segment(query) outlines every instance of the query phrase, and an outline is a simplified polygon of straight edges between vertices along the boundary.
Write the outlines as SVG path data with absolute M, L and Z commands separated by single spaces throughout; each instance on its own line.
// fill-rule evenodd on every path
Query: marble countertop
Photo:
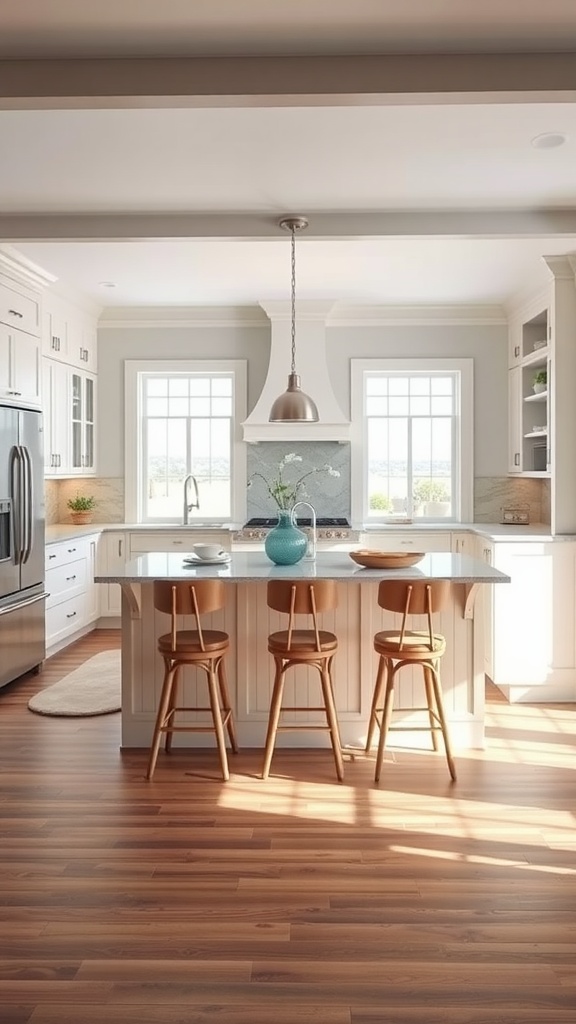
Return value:
M 420 563 L 407 568 L 390 570 L 361 568 L 344 552 L 320 552 L 314 561 L 303 561 L 291 566 L 276 566 L 261 552 L 234 552 L 230 560 L 224 563 L 206 565 L 185 563 L 181 554 L 167 553 L 154 553 L 142 555 L 109 573 L 95 575 L 95 583 L 144 583 L 156 580 L 186 580 L 206 578 L 216 578 L 238 582 L 273 579 L 301 579 L 314 578 L 335 579 L 347 582 L 385 579 L 398 580 L 448 580 L 455 583 L 509 583 L 511 578 L 483 561 L 466 556 L 440 552 L 426 554 Z
M 462 532 L 470 532 L 496 542 L 516 542 L 537 540 L 544 542 L 576 541 L 576 535 L 551 535 L 549 525 L 539 524 L 518 526 L 484 523 L 452 523 L 436 524 L 383 525 L 360 528 L 362 532 L 383 534 L 387 533 Z M 184 527 L 177 524 L 142 524 L 115 522 L 108 522 L 77 526 L 66 523 L 46 526 L 46 545 L 79 537 L 111 531 L 128 532 L 147 532 L 194 533 L 197 529 L 205 532 L 211 530 L 234 532 L 238 526 L 193 526 Z

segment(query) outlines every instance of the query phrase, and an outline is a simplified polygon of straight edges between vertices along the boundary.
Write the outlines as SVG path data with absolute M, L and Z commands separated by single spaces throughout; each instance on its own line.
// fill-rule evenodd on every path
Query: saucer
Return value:
M 188 564 L 195 565 L 210 565 L 225 564 L 231 560 L 231 553 L 225 552 L 224 554 L 214 558 L 201 558 L 194 554 L 184 557 L 183 561 Z

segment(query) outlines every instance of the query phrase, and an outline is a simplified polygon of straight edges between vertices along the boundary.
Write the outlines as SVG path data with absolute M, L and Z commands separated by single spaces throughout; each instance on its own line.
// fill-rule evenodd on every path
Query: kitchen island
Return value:
M 230 634 L 231 649 L 228 661 L 228 677 L 241 747 L 263 747 L 271 692 L 272 660 L 267 650 L 267 634 L 280 627 L 280 618 L 266 604 L 266 582 L 276 578 L 310 579 L 332 578 L 342 583 L 338 609 L 323 617 L 323 625 L 339 637 L 339 648 L 334 665 L 335 696 L 343 743 L 354 747 L 363 746 L 376 670 L 372 636 L 392 621 L 390 614 L 382 611 L 376 602 L 379 580 L 448 580 L 453 584 L 451 604 L 437 617 L 436 628 L 447 637 L 447 650 L 441 665 L 446 710 L 455 747 L 468 748 L 484 746 L 484 659 L 481 599 L 482 587 L 510 582 L 510 577 L 481 561 L 462 555 L 439 552 L 428 554 L 417 564 L 406 569 L 380 570 L 359 568 L 344 552 L 320 552 L 314 561 L 302 561 L 294 566 L 274 566 L 262 552 L 235 552 L 227 563 L 208 565 L 184 563 L 182 554 L 162 553 L 145 554 L 113 572 L 95 576 L 96 583 L 119 584 L 122 590 L 122 747 L 149 747 L 163 674 L 163 662 L 156 649 L 157 637 L 168 630 L 167 617 L 157 612 L 153 604 L 153 581 L 219 578 L 229 584 L 225 609 L 206 618 L 212 628 L 223 629 Z M 304 668 L 295 670 L 286 686 L 286 704 L 317 704 L 317 672 Z M 398 688 L 399 704 L 407 708 L 405 718 L 420 724 L 420 713 L 408 710 L 424 704 L 420 676 L 406 668 Z M 182 670 L 186 704 L 205 704 L 204 680 L 190 668 Z M 280 737 L 279 744 L 310 746 L 315 734 L 291 732 Z M 181 745 L 212 744 L 212 736 L 181 734 Z M 406 733 L 404 743 L 422 742 L 420 733 Z M 327 742 L 324 737 L 315 737 L 318 745 Z M 310 711 L 310 721 L 316 720 L 317 712 Z M 297 685 L 298 698 L 289 690 Z

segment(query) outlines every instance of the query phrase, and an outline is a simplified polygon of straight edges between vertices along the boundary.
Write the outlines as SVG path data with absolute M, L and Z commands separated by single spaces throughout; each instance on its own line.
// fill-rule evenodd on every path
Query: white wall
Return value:
M 505 325 L 409 325 L 396 326 L 331 326 L 327 332 L 328 364 L 334 392 L 347 416 L 350 410 L 350 359 L 376 357 L 471 357 L 474 361 L 475 425 L 475 477 L 505 477 L 507 472 L 507 329 Z M 102 327 L 98 336 L 99 432 L 98 475 L 105 477 L 122 477 L 124 464 L 124 385 L 123 364 L 125 359 L 246 359 L 248 368 L 248 411 L 252 409 L 261 390 L 267 370 L 270 346 L 269 325 L 243 325 Z

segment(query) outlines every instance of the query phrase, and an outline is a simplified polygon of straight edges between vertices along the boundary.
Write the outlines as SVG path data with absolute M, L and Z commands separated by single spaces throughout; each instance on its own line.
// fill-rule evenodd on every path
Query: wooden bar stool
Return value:
M 437 731 L 442 733 L 451 779 L 457 778 L 443 705 L 440 672 L 440 659 L 447 648 L 444 636 L 433 631 L 432 615 L 448 603 L 451 584 L 446 581 L 431 582 L 417 581 L 412 583 L 383 581 L 379 584 L 378 601 L 381 608 L 403 615 L 400 629 L 387 630 L 376 633 L 373 647 L 380 657 L 371 709 L 365 750 L 369 752 L 375 730 L 380 729 L 375 772 L 375 782 L 380 780 L 385 744 L 389 731 L 400 730 L 414 731 L 423 730 L 430 731 L 434 750 L 438 750 Z M 408 709 L 428 712 L 429 726 L 392 725 L 392 712 L 404 709 L 394 707 L 394 687 L 397 673 L 405 666 L 418 664 L 422 667 L 427 703 L 426 708 Z M 407 630 L 408 615 L 427 615 L 428 628 L 424 631 Z
M 337 607 L 337 585 L 335 580 L 296 581 L 288 580 L 274 580 L 267 584 L 267 603 L 270 608 L 289 615 L 288 630 L 269 634 L 268 650 L 274 657 L 275 673 L 266 740 L 262 778 L 267 779 L 278 731 L 320 730 L 329 732 L 338 778 L 342 782 L 344 772 L 339 729 L 335 705 L 331 670 L 338 643 L 336 635 L 318 627 L 318 614 Z M 318 669 L 324 702 L 320 707 L 282 706 L 286 670 L 299 665 L 306 665 Z M 279 725 L 281 712 L 309 712 L 324 710 L 327 724 Z M 312 618 L 312 629 L 295 629 L 295 616 L 304 614 Z
M 229 779 L 225 734 L 226 729 L 234 754 L 238 751 L 235 728 L 226 679 L 224 658 L 229 649 L 229 637 L 227 632 L 202 628 L 200 616 L 218 610 L 225 604 L 225 586 L 222 580 L 208 579 L 193 582 L 155 582 L 153 589 L 155 609 L 171 616 L 171 631 L 158 638 L 158 649 L 164 660 L 165 671 L 148 764 L 147 778 L 151 779 L 155 769 L 162 734 L 165 734 L 165 751 L 170 752 L 173 734 L 177 732 L 214 732 L 218 749 L 223 779 Z M 179 674 L 182 665 L 194 665 L 206 672 L 210 707 L 177 706 Z M 213 725 L 177 725 L 175 721 L 177 713 L 187 711 L 202 712 L 211 711 Z M 196 629 L 177 631 L 177 615 L 193 615 Z

